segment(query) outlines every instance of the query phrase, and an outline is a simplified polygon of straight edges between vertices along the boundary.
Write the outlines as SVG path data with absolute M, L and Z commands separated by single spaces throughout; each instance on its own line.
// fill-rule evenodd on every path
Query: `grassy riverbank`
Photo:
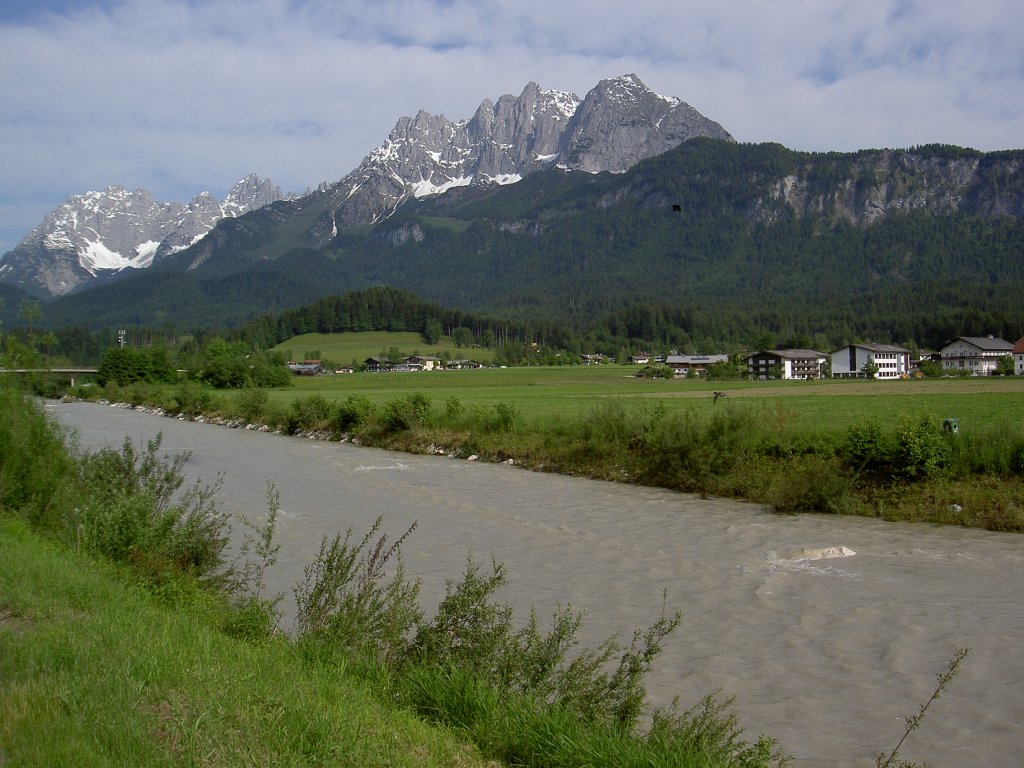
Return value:
M 495 764 L 559 768 L 587 762 L 591 766 L 774 766 L 786 763 L 772 739 L 743 740 L 728 703 L 708 696 L 684 711 L 673 708 L 645 717 L 643 677 L 681 616 L 661 616 L 626 644 L 611 639 L 590 650 L 576 645 L 581 615 L 562 610 L 547 629 L 535 620 L 514 622 L 510 608 L 494 600 L 505 576 L 500 563 L 487 570 L 470 563 L 428 621 L 418 604 L 418 582 L 405 576 L 399 557 L 403 536 L 392 542 L 379 530 L 327 539 L 296 590 L 297 632 L 289 638 L 276 631 L 276 599 L 263 593 L 262 572 L 277 557 L 273 535 L 278 499 L 269 487 L 264 522 L 246 524 L 245 547 L 236 559 L 228 554 L 230 523 L 216 501 L 216 486 L 183 486 L 183 457 L 160 457 L 158 444 L 79 454 L 68 450 L 63 432 L 31 400 L 0 386 L 0 762 L 5 766 L 68 765 L 350 765 L 469 766 Z
M 306 664 L 282 641 L 246 642 L 224 634 L 212 603 L 200 599 L 172 604 L 159 600 L 128 571 L 104 565 L 33 535 L 21 521 L 0 518 L 0 762 L 6 766 L 115 765 L 148 766 L 196 765 L 213 766 L 324 764 L 363 766 L 481 766 L 487 764 L 475 748 L 446 730 L 431 727 L 413 712 L 382 703 L 379 693 L 339 668 Z
M 907 381 L 737 382 L 637 380 L 628 366 L 579 367 L 498 369 L 409 374 L 356 374 L 297 380 L 293 387 L 272 390 L 210 391 L 191 385 L 164 387 L 141 385 L 124 390 L 81 393 L 154 406 L 170 413 L 201 414 L 235 423 L 258 423 L 286 433 L 316 434 L 396 450 L 512 462 L 528 468 L 752 500 L 784 512 L 832 512 L 1024 532 L 1024 426 L 1018 417 L 1024 407 L 1024 381 L 1012 377 Z M 943 422 L 958 419 L 959 434 L 944 433 Z

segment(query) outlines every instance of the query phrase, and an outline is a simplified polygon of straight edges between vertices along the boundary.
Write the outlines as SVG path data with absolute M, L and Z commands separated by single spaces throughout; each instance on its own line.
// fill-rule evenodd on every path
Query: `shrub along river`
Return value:
M 628 643 L 634 629 L 677 609 L 684 612 L 682 624 L 669 639 L 647 683 L 652 705 L 667 706 L 676 694 L 685 708 L 716 689 L 734 697 L 748 740 L 763 732 L 779 739 L 800 766 L 867 766 L 901 738 L 905 721 L 933 692 L 937 678 L 959 646 L 972 648 L 949 692 L 931 706 L 921 728 L 907 739 L 900 757 L 936 766 L 1020 766 L 1024 745 L 1024 539 L 1022 535 L 824 515 L 777 516 L 756 505 L 526 471 L 514 467 L 412 455 L 186 422 L 97 404 L 51 404 L 47 407 L 66 425 L 75 429 L 82 448 L 119 447 L 126 435 L 138 444 L 162 432 L 166 452 L 192 451 L 188 477 L 212 480 L 223 472 L 222 502 L 227 510 L 257 520 L 266 513 L 265 484 L 272 481 L 280 493 L 279 562 L 267 578 L 271 592 L 285 592 L 284 623 L 292 621 L 292 591 L 325 536 L 351 528 L 359 538 L 379 516 L 392 540 L 418 520 L 418 527 L 402 549 L 409 573 L 423 580 L 421 603 L 428 612 L 443 597 L 446 579 L 459 579 L 469 556 L 486 566 L 491 556 L 507 565 L 508 585 L 502 595 L 525 621 L 533 604 L 544 621 L 559 603 L 587 611 L 583 639 L 593 644 L 614 633 Z

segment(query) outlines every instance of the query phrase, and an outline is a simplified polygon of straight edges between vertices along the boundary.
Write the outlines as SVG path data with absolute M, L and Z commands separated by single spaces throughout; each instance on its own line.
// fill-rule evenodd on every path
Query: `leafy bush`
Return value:
M 453 422 L 459 419 L 465 412 L 465 405 L 459 397 L 451 396 L 445 401 L 445 417 L 449 422 Z
M 431 401 L 421 393 L 413 393 L 403 397 L 390 400 L 385 403 L 380 419 L 386 430 L 393 431 L 401 431 L 409 429 L 416 425 L 427 421 L 431 412 Z
M 789 761 L 776 740 L 762 735 L 752 744 L 741 738 L 742 732 L 735 712 L 733 695 L 721 700 L 716 694 L 708 694 L 697 704 L 679 714 L 676 701 L 669 710 L 655 710 L 646 740 L 649 744 L 659 746 L 659 751 L 674 754 L 713 755 L 722 756 L 728 765 L 740 768 L 747 766 L 786 765 Z
M 752 450 L 752 443 L 757 434 L 755 421 L 751 415 L 741 409 L 730 407 L 724 408 L 718 407 L 707 417 L 700 417 L 691 411 L 673 413 L 662 418 L 644 439 L 642 465 L 639 472 L 644 481 L 675 489 L 708 493 L 712 491 L 718 478 L 722 477 Z
M 353 394 L 348 396 L 340 405 L 335 416 L 335 426 L 339 432 L 345 432 L 361 426 L 373 418 L 376 413 L 376 407 L 372 400 L 364 395 Z
M 212 403 L 212 396 L 209 391 L 196 382 L 192 381 L 185 381 L 178 388 L 173 397 L 176 410 L 180 413 L 190 416 L 195 416 L 207 412 Z
M 160 436 L 147 443 L 146 451 L 139 454 L 127 438 L 120 452 L 107 448 L 80 457 L 80 471 L 85 497 L 76 512 L 75 522 L 85 546 L 115 560 L 132 563 L 153 579 L 161 580 L 170 575 L 186 575 L 216 588 L 227 587 L 236 577 L 224 558 L 229 532 L 228 516 L 215 502 L 221 479 L 209 484 L 196 482 L 178 493 L 184 483 L 183 467 L 189 454 L 180 454 L 171 459 L 159 457 Z
M 412 648 L 418 659 L 430 665 L 463 670 L 483 680 L 500 691 L 529 695 L 552 705 L 570 708 L 579 719 L 631 729 L 637 725 L 646 692 L 642 680 L 661 649 L 661 641 L 679 625 L 681 614 L 663 617 L 646 629 L 636 631 L 629 649 L 623 649 L 612 637 L 593 649 L 578 649 L 577 633 L 582 624 L 582 615 L 569 608 L 556 610 L 550 631 L 542 635 L 534 612 L 528 625 L 516 633 L 512 629 L 512 608 L 493 601 L 494 594 L 505 582 L 504 566 L 493 561 L 491 573 L 482 575 L 478 565 L 469 560 L 460 583 L 449 582 L 446 594 L 431 622 L 420 627 Z M 609 675 L 605 668 L 617 652 L 620 656 L 617 668 Z
M 269 401 L 269 395 L 264 387 L 254 386 L 247 386 L 240 393 L 237 400 L 238 413 L 241 418 L 250 423 L 261 421 L 266 414 Z
M 503 432 L 509 432 L 513 430 L 519 418 L 519 412 L 513 403 L 500 402 L 495 405 L 495 425 L 497 430 Z
M 774 481 L 767 491 L 765 501 L 777 512 L 789 514 L 801 512 L 841 512 L 848 497 L 850 481 L 835 460 L 808 454 L 787 460 L 783 469 L 776 474 Z
M 894 452 L 895 469 L 898 475 L 907 479 L 917 479 L 933 477 L 943 472 L 949 465 L 952 453 L 949 441 L 936 422 L 925 414 L 917 417 L 902 417 L 896 426 L 896 444 Z
M 289 420 L 289 432 L 307 431 L 325 429 L 329 427 L 332 421 L 334 406 L 323 395 L 313 394 L 306 397 L 294 400 L 292 404 L 292 414 Z
M 32 525 L 50 529 L 60 529 L 66 527 L 66 515 L 75 496 L 74 480 L 76 473 L 75 463 L 65 447 L 65 432 L 33 401 L 26 397 L 8 381 L 0 381 L 0 510 L 7 509 L 15 511 Z

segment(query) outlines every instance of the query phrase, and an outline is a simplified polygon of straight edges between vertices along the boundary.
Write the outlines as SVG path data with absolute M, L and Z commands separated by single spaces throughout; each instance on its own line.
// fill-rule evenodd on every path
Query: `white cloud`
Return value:
M 72 4 L 56 1 L 26 20 L 0 16 L 0 214 L 0 253 L 6 250 L 70 193 L 116 184 L 147 187 L 157 198 L 182 200 L 205 189 L 220 194 L 247 172 L 256 172 L 293 191 L 343 176 L 384 139 L 397 118 L 421 109 L 458 118 L 471 116 L 481 100 L 519 91 L 530 80 L 583 95 L 602 78 L 635 71 L 655 91 L 684 99 L 743 141 L 777 141 L 795 149 L 838 150 L 944 142 L 989 149 L 1021 147 L 1024 133 L 1024 10 L 1015 0 L 864 0 L 852 2 L 734 0 L 730 3 L 596 0 L 582 3 L 402 0 L 395 2 L 311 0 L 110 0 Z M 27 221 L 14 211 L 40 211 Z

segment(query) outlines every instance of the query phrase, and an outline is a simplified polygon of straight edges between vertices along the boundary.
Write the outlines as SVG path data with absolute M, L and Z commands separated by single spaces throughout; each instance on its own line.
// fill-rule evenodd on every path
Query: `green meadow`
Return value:
M 596 366 L 535 367 L 400 373 L 356 373 L 297 379 L 292 387 L 272 391 L 271 399 L 282 404 L 315 392 L 331 399 L 363 394 L 378 404 L 418 391 L 441 405 L 452 396 L 468 405 L 491 406 L 504 402 L 514 405 L 528 424 L 585 416 L 599 404 L 613 399 L 631 405 L 703 412 L 734 402 L 764 410 L 800 430 L 839 432 L 867 417 L 893 421 L 901 415 L 925 413 L 936 419 L 958 418 L 961 430 L 985 428 L 1018 418 L 1024 411 L 1024 378 L 924 379 L 892 382 L 849 380 L 747 382 L 694 379 L 637 379 L 637 366 L 604 365 Z M 716 402 L 712 396 L 715 391 L 727 394 Z
M 340 374 L 292 378 L 287 387 L 213 390 L 192 381 L 169 385 L 141 383 L 123 388 L 79 389 L 75 394 L 156 406 L 170 413 L 210 417 L 233 425 L 260 424 L 281 433 L 315 435 L 405 452 L 436 453 L 514 463 L 531 469 L 751 500 L 783 512 L 830 512 L 1024 531 L 1024 377 L 915 379 L 885 382 L 868 380 L 770 381 L 637 378 L 640 367 L 611 364 Z M 470 351 L 441 345 L 427 346 L 417 334 L 353 333 L 297 337 L 280 346 L 289 356 L 358 361 L 394 347 L 404 354 L 467 357 Z M 946 420 L 957 420 L 957 434 L 945 431 Z
M 443 335 L 437 344 L 425 344 L 419 333 L 411 332 L 382 332 L 339 333 L 335 334 L 311 333 L 299 335 L 274 347 L 272 351 L 281 351 L 290 361 L 301 361 L 305 359 L 325 359 L 346 367 L 354 361 L 361 363 L 371 356 L 375 357 L 394 346 L 405 355 L 419 354 L 441 357 L 447 352 L 451 359 L 468 358 L 490 360 L 493 353 L 491 349 L 475 348 L 458 348 L 452 340 Z

